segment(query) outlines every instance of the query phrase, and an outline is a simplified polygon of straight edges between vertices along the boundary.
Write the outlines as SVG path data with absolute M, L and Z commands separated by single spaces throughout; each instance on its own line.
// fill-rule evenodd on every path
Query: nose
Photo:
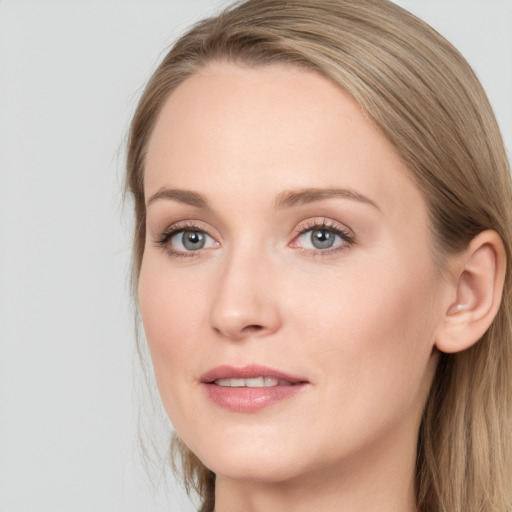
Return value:
M 233 254 L 223 262 L 223 266 L 216 281 L 216 287 L 212 298 L 211 309 L 211 326 L 218 333 L 226 338 L 233 340 L 239 340 L 249 337 L 264 337 L 274 333 L 281 327 L 281 316 L 279 310 L 277 288 L 277 280 L 272 277 L 276 270 L 260 255 L 249 255 L 241 252 Z

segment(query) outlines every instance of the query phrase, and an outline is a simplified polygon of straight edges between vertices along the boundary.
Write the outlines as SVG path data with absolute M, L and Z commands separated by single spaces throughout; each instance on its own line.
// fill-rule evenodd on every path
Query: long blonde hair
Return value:
M 435 255 L 441 267 L 447 254 L 463 249 L 477 233 L 491 228 L 501 236 L 506 248 L 509 268 L 512 254 L 512 186 L 504 144 L 484 90 L 467 62 L 447 41 L 425 23 L 387 0 L 246 0 L 196 25 L 176 42 L 150 80 L 142 96 L 131 125 L 127 159 L 127 190 L 133 195 L 136 219 L 133 252 L 133 285 L 136 292 L 145 239 L 144 166 L 146 147 L 157 117 L 167 97 L 183 81 L 216 58 L 253 66 L 275 63 L 293 64 L 319 73 L 351 95 L 397 149 L 428 204 Z M 489 330 L 475 346 L 458 354 L 442 354 L 424 412 L 418 439 L 416 486 L 418 508 L 423 512 L 506 512 L 512 508 L 512 442 L 511 438 L 512 374 L 512 276 L 508 267 L 501 308 Z M 213 511 L 215 476 L 176 438 L 173 451 L 180 456 L 185 485 L 201 494 L 203 512 Z

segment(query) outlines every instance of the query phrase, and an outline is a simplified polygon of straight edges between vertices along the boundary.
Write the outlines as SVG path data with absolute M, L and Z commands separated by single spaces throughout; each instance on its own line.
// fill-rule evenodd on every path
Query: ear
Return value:
M 454 278 L 453 285 L 443 319 L 436 337 L 436 348 L 442 352 L 453 353 L 465 350 L 480 340 L 491 324 L 499 309 L 504 285 L 506 266 L 505 250 L 501 238 L 495 231 L 487 230 L 479 234 L 472 240 L 467 249 L 453 258 L 450 273 Z

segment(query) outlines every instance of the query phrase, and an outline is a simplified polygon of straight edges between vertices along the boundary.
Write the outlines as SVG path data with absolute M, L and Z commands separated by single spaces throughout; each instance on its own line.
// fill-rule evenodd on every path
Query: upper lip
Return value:
M 290 382 L 293 384 L 307 382 L 307 380 L 299 377 L 288 374 L 270 367 L 256 364 L 252 364 L 241 367 L 238 367 L 227 365 L 218 366 L 208 371 L 200 377 L 200 381 L 204 383 L 211 383 L 220 379 L 247 379 L 259 377 L 272 377 L 281 380 Z

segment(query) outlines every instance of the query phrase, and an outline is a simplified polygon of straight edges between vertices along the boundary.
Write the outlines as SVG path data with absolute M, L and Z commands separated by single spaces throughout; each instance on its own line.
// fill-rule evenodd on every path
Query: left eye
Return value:
M 203 231 L 181 231 L 171 237 L 170 241 L 172 248 L 178 251 L 185 252 L 195 251 L 206 248 L 215 247 L 216 245 L 215 240 Z
M 334 248 L 344 243 L 344 239 L 337 233 L 330 229 L 318 228 L 308 230 L 301 234 L 297 239 L 301 247 L 306 249 L 323 250 Z

